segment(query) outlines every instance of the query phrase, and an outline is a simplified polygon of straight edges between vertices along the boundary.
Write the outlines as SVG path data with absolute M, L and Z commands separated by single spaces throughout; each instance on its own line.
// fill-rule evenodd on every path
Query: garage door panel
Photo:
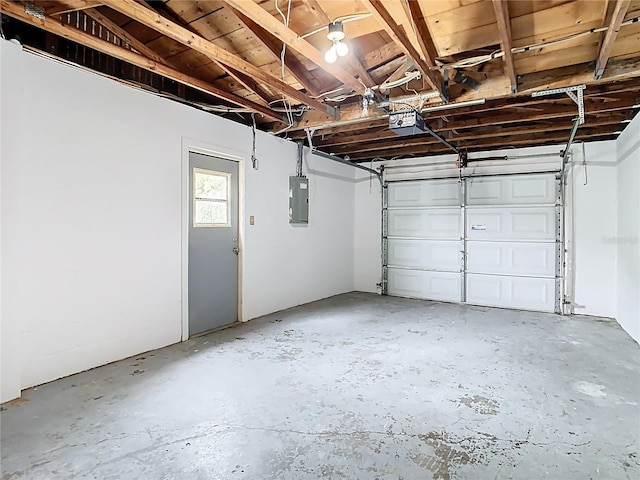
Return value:
M 462 246 L 460 241 L 448 241 L 426 240 L 389 239 L 387 244 L 388 260 L 388 266 L 408 267 L 419 269 L 460 272 L 462 265 L 462 260 L 461 252 Z
M 466 289 L 467 303 L 491 306 L 553 312 L 555 308 L 555 289 L 556 283 L 555 279 L 547 278 L 513 277 L 492 275 L 467 274 L 466 281 Z
M 556 243 L 494 242 L 468 241 L 467 246 L 467 271 L 472 273 L 504 274 L 538 276 L 555 276 L 556 264 Z
M 558 181 L 554 173 L 527 174 L 468 178 L 461 183 L 458 178 L 389 183 L 385 247 L 387 272 L 387 293 L 400 296 L 492 306 L 553 312 L 556 306 L 557 237 L 561 207 L 557 207 Z M 466 195 L 463 203 L 462 192 Z
M 556 235 L 556 207 L 548 206 L 544 207 L 508 207 L 468 208 L 467 213 L 467 238 L 471 240 L 487 240 L 491 241 L 512 240 L 555 241 Z
M 457 302 L 461 302 L 461 274 L 459 273 L 422 271 L 398 269 L 389 267 L 387 273 L 387 282 L 388 293 L 392 295 L 415 298 Z
M 389 184 L 388 189 L 388 198 L 387 202 L 389 207 L 403 207 L 403 208 L 431 206 L 455 206 L 461 204 L 461 190 L 458 180 L 447 179 L 443 180 L 403 182 Z
M 388 236 L 421 237 L 439 239 L 459 239 L 461 236 L 461 216 L 459 208 L 441 208 L 443 209 L 423 210 L 388 210 Z
M 555 175 L 544 174 L 540 175 L 504 176 L 475 178 L 467 181 L 467 205 L 514 205 L 537 204 L 547 204 L 554 205 L 556 201 L 556 180 Z

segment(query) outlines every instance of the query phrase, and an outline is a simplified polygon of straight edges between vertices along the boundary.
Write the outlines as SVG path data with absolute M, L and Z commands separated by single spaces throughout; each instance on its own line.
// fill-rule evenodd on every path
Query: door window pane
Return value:
M 194 168 L 193 173 L 193 219 L 194 227 L 230 227 L 229 212 L 229 194 L 230 174 L 226 173 Z
M 227 200 L 228 176 L 218 175 L 209 173 L 205 173 L 200 171 L 195 171 L 195 196 L 199 199 Z
M 226 202 L 211 202 L 199 200 L 195 200 L 195 224 L 220 224 L 225 225 L 228 223 L 227 212 L 227 206 Z

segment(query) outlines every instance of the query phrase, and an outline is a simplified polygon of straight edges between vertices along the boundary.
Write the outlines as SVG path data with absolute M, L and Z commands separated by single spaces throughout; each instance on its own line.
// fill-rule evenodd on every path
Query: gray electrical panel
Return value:
M 308 224 L 309 197 L 308 192 L 308 180 L 306 177 L 294 176 L 290 177 L 289 198 L 289 224 Z

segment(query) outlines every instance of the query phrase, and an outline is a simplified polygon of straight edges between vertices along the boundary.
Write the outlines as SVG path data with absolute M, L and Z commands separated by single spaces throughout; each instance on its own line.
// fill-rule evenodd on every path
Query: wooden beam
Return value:
M 639 78 L 640 76 L 640 58 L 631 58 L 629 59 L 613 61 L 608 63 L 606 71 L 600 79 L 594 79 L 592 63 L 577 66 L 565 67 L 570 73 L 565 75 L 556 70 L 555 72 L 541 72 L 528 75 L 522 77 L 520 83 L 520 89 L 518 94 L 526 94 L 532 91 L 544 89 L 551 89 L 584 84 L 589 85 L 594 85 Z
M 567 141 L 569 136 L 569 130 L 557 136 L 546 138 L 539 137 L 533 140 L 526 139 L 514 140 L 509 140 L 510 148 L 517 146 L 522 147 L 545 146 L 557 146 L 559 150 L 563 148 Z M 405 160 L 412 157 L 429 157 L 439 155 L 451 154 L 451 150 L 439 143 L 426 145 L 421 151 L 413 152 L 403 151 L 401 150 L 391 157 Z M 504 150 L 505 140 L 499 142 L 462 145 L 458 146 L 469 153 L 480 152 L 485 152 L 498 149 L 503 149 L 504 155 L 508 155 L 509 149 Z M 605 130 L 592 132 L 578 130 L 574 140 L 595 141 L 612 140 L 618 136 L 614 134 Z M 352 162 L 360 163 L 369 162 L 380 157 L 376 155 L 367 155 L 369 156 L 355 158 L 351 157 Z
M 372 78 L 366 68 L 362 64 L 355 54 L 347 55 L 347 60 L 354 71 L 365 84 L 370 87 L 376 85 L 376 83 Z M 320 23 L 327 25 L 333 21 L 330 18 L 322 8 L 317 0 L 303 0 L 304 3 Z
M 520 122 L 527 118 L 531 120 L 552 119 L 556 116 L 561 117 L 569 117 L 577 115 L 577 110 L 573 102 L 563 99 L 558 105 L 553 99 L 542 102 L 531 99 L 527 102 L 516 104 L 502 103 L 504 100 L 496 100 L 488 104 L 472 107 L 465 107 L 448 111 L 435 112 L 431 118 L 427 112 L 425 120 L 437 132 L 460 129 L 481 127 Z M 380 110 L 375 118 L 370 117 L 366 122 L 355 121 L 339 126 L 328 126 L 318 131 L 326 136 L 369 129 L 373 127 L 388 125 L 388 116 Z M 620 109 L 627 109 L 637 103 L 638 95 L 636 91 L 617 100 L 606 102 L 602 102 L 585 97 L 585 108 L 588 114 L 596 114 L 605 111 L 614 111 Z M 323 141 L 318 141 L 318 146 L 343 143 L 344 134 L 335 139 L 330 137 Z M 531 108 L 537 108 L 537 112 L 515 112 L 501 113 L 505 110 L 524 107 Z M 387 135 L 393 136 L 390 132 L 386 134 L 378 134 L 368 138 L 368 133 L 362 135 L 362 141 L 370 141 L 378 138 L 382 139 Z M 459 120 L 451 121 L 440 126 L 434 123 L 444 116 L 448 118 L 464 117 Z M 293 131 L 291 137 L 295 139 L 304 138 L 306 134 L 302 131 Z M 299 125 L 305 125 L 304 119 Z
M 364 88 L 361 83 L 343 68 L 336 64 L 328 64 L 324 59 L 324 55 L 312 45 L 289 28 L 259 5 L 252 1 L 240 0 L 226 0 L 228 4 L 245 15 L 278 38 L 282 40 L 286 45 L 292 48 L 334 77 L 357 92 L 364 93 Z
M 216 59 L 212 59 L 215 64 L 239 84 L 250 92 L 254 94 L 261 100 L 264 105 L 268 105 L 272 99 L 270 94 L 266 92 L 259 84 L 250 77 L 239 71 L 231 67 L 225 65 Z M 172 9 L 168 9 L 165 4 L 155 4 L 159 8 L 156 10 L 145 0 L 137 0 L 141 5 L 145 6 L 153 11 L 157 11 L 170 21 L 172 21 L 195 34 L 200 35 L 200 32 L 185 21 L 176 13 Z
M 511 135 L 509 136 L 478 141 L 474 139 L 459 141 L 452 139 L 447 139 L 458 147 L 467 150 L 480 150 L 492 147 L 503 147 L 519 145 L 536 145 L 554 143 L 566 143 L 572 126 L 569 122 L 565 129 L 559 129 L 550 134 L 546 132 L 534 134 Z M 355 153 L 350 156 L 352 161 L 362 161 L 377 157 L 387 157 L 403 155 L 419 155 L 432 154 L 433 151 L 450 153 L 451 151 L 440 148 L 440 144 L 430 140 L 418 146 L 399 147 L 394 149 L 382 150 L 371 152 Z M 575 139 L 590 139 L 594 137 L 614 135 L 611 126 L 600 126 L 602 127 L 579 128 Z
M 440 132 L 446 130 L 455 130 L 468 128 L 485 127 L 497 125 L 506 125 L 522 121 L 528 119 L 532 121 L 537 120 L 552 120 L 558 118 L 574 117 L 577 116 L 577 107 L 573 104 L 568 104 L 564 105 L 545 105 L 538 113 L 527 115 L 521 112 L 517 113 L 511 113 L 499 116 L 483 115 L 478 118 L 464 118 L 446 123 L 441 126 L 436 126 L 434 130 Z M 593 114 L 611 112 L 630 109 L 636 103 L 636 97 L 617 100 L 610 102 L 601 102 L 589 103 L 585 105 L 585 115 L 589 116 Z
M 517 78 L 512 51 L 512 46 L 511 23 L 507 0 L 493 0 L 493 6 L 500 36 L 500 42 L 502 50 L 504 54 L 503 58 L 505 74 L 508 76 L 511 86 L 512 93 L 517 92 Z
M 449 142 L 496 138 L 513 135 L 535 134 L 570 129 L 572 124 L 563 118 L 558 121 L 547 120 L 538 122 L 524 120 L 520 125 L 514 126 L 500 127 L 487 131 L 479 131 L 475 129 L 471 129 L 461 134 L 456 134 L 446 137 Z M 421 145 L 427 143 L 435 143 L 439 142 L 427 133 L 406 137 L 401 137 L 396 135 L 385 141 L 367 141 L 363 139 L 344 146 L 330 148 L 329 152 L 341 155 L 375 151 L 381 151 L 399 146 L 405 147 Z M 593 114 L 583 126 L 588 127 L 618 125 L 627 117 L 624 113 L 608 113 L 597 119 Z M 313 142 L 315 146 L 324 150 L 324 146 L 320 143 Z M 359 138 L 355 134 L 354 139 Z
M 215 61 L 216 63 L 234 79 L 248 90 L 257 95 L 267 106 L 273 99 L 258 83 L 253 80 L 253 78 L 245 74 L 219 62 Z
M 404 55 L 399 49 L 395 42 L 391 41 L 376 50 L 367 53 L 363 56 L 362 61 L 363 66 L 368 69 L 374 69 Z
M 613 14 L 613 17 L 609 25 L 602 43 L 596 63 L 595 73 L 594 76 L 596 80 L 600 79 L 603 75 L 617 36 L 622 22 L 630 4 L 630 0 L 617 0 Z
M 5 14 L 74 42 L 81 44 L 98 51 L 183 84 L 237 105 L 254 111 L 270 119 L 282 121 L 284 117 L 270 109 L 218 88 L 206 82 L 189 76 L 173 68 L 147 58 L 128 49 L 121 47 L 79 30 L 72 26 L 49 17 L 42 19 L 37 18 L 25 13 L 24 5 L 15 3 L 9 0 L 0 0 L 0 11 Z
M 519 91 L 515 96 L 510 93 L 508 80 L 503 76 L 485 81 L 478 90 L 469 91 L 454 100 L 459 101 L 468 101 L 482 99 L 489 101 L 510 98 L 530 97 L 531 92 L 551 88 L 560 88 L 584 84 L 593 86 L 633 79 L 635 83 L 640 76 L 640 58 L 621 61 L 610 62 L 604 76 L 599 80 L 593 80 L 593 65 L 586 64 L 579 66 L 568 67 L 567 72 L 553 72 L 544 72 L 522 76 Z M 317 112 L 311 111 L 304 114 L 297 126 L 289 131 L 293 138 L 297 136 L 294 132 L 305 128 L 324 127 L 323 133 L 330 131 L 332 125 L 342 129 L 346 122 L 360 123 L 362 129 L 368 125 L 372 125 L 379 120 L 384 112 L 376 109 L 369 109 L 369 116 L 362 116 L 361 108 L 357 105 L 349 105 L 341 107 L 339 122 L 322 115 Z M 454 108 L 450 110 L 437 112 L 434 116 L 454 115 L 459 112 L 477 111 L 485 107 L 477 106 L 472 108 Z M 348 125 L 347 129 L 358 129 L 357 125 Z
M 137 3 L 133 0 L 103 0 L 104 4 L 138 22 L 154 30 L 207 56 L 256 79 L 283 93 L 287 96 L 299 102 L 322 111 L 329 111 L 332 115 L 334 109 L 320 102 L 297 90 L 278 79 L 265 72 L 261 69 L 198 35 L 175 23 L 165 18 L 159 14 Z
M 302 0 L 302 2 L 311 12 L 315 18 L 319 20 L 320 24 L 324 24 L 327 25 L 333 21 L 326 13 L 318 1 L 319 0 Z
M 435 60 L 438 56 L 437 50 L 428 26 L 424 18 L 424 16 L 419 3 L 417 0 L 410 0 L 407 2 L 408 6 L 409 14 L 413 23 L 416 27 L 418 43 L 422 54 L 428 66 L 432 67 L 436 66 Z
M 278 41 L 259 25 L 245 15 L 228 5 L 224 7 L 234 15 L 237 19 L 245 28 L 258 42 L 264 46 L 267 51 L 271 53 L 275 61 L 281 62 L 281 54 L 282 44 Z M 311 95 L 315 97 L 318 96 L 320 92 L 317 85 L 317 81 L 311 77 L 306 69 L 298 59 L 294 55 L 285 56 L 285 67 L 289 72 L 306 90 Z
M 264 105 L 268 105 L 271 99 L 258 84 L 249 77 L 223 64 L 216 60 L 212 61 L 238 83 L 261 99 Z M 172 10 L 166 8 L 165 4 L 160 5 L 160 13 L 170 20 L 175 22 L 190 31 L 197 34 L 199 33 L 187 23 Z M 144 0 L 139 0 L 140 5 L 148 8 L 153 11 L 155 10 Z M 172 67 L 177 66 L 160 57 L 161 62 Z M 158 56 L 157 53 L 142 43 L 142 47 Z M 116 28 L 120 27 L 114 24 Z M 113 29 L 112 32 L 117 33 Z M 127 34 L 125 30 L 122 31 Z
M 45 12 L 47 16 L 55 16 L 80 10 L 90 9 L 102 5 L 102 2 L 98 0 L 66 0 L 59 2 L 59 4 L 46 9 Z
M 424 78 L 431 87 L 439 93 L 442 101 L 447 102 L 448 100 L 442 93 L 443 83 L 435 72 L 431 71 L 429 66 L 420 56 L 400 26 L 396 24 L 392 17 L 379 0 L 360 0 L 364 5 L 397 45 L 418 68 Z
M 117 36 L 121 37 L 126 42 L 134 49 L 141 54 L 152 60 L 165 65 L 169 64 L 158 54 L 152 49 L 134 37 L 127 31 L 105 16 L 101 12 L 94 8 L 89 8 L 84 11 L 85 14 L 97 22 Z

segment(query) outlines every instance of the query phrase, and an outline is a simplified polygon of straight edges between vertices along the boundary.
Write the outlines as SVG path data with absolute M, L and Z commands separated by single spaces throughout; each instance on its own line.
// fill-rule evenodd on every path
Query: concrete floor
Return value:
M 590 318 L 565 318 L 553 315 L 464 306 L 352 293 L 284 311 L 240 326 L 79 374 L 24 392 L 24 402 L 5 403 L 2 414 L 2 479 L 320 479 L 640 479 L 639 439 L 640 435 L 640 348 L 613 322 Z

